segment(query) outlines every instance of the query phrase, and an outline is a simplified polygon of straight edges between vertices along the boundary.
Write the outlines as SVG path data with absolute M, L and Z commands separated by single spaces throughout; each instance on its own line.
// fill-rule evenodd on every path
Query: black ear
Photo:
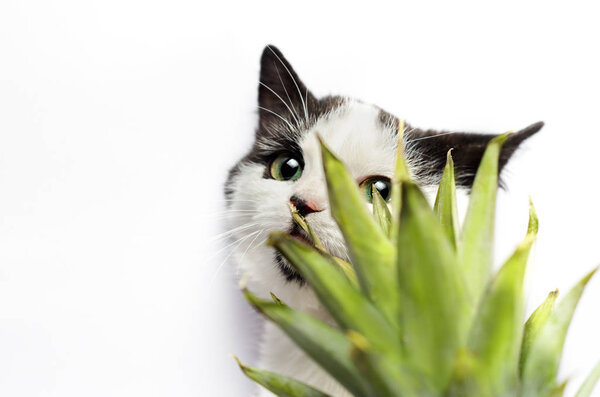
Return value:
M 426 131 L 413 129 L 407 132 L 407 145 L 414 149 L 424 160 L 424 166 L 415 168 L 415 175 L 418 179 L 430 181 L 439 180 L 446 162 L 446 153 L 453 148 L 452 155 L 455 167 L 456 186 L 471 187 L 477 170 L 487 145 L 496 135 L 469 133 L 449 133 L 430 130 Z M 509 136 L 502 148 L 499 161 L 499 171 L 500 173 L 521 143 L 543 128 L 544 122 L 537 122 Z M 499 185 L 503 186 L 501 179 Z
M 314 97 L 309 91 L 280 51 L 272 45 L 267 45 L 263 51 L 261 58 L 261 65 L 258 97 L 260 121 L 261 125 L 277 120 L 297 125 L 308 119 L 308 110 L 315 101 Z

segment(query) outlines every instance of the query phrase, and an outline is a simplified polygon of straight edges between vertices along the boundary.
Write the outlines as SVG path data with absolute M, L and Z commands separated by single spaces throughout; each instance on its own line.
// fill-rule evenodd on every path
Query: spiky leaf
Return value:
M 472 300 L 478 301 L 490 275 L 493 261 L 493 245 L 496 195 L 498 183 L 498 162 L 502 145 L 509 135 L 504 134 L 496 137 L 487 146 L 475 177 L 461 235 L 461 243 L 459 251 L 461 264 L 465 268 L 464 272 L 468 275 L 467 282 L 467 288 Z
M 373 213 L 376 220 L 379 225 L 384 233 L 389 236 L 392 219 L 390 211 L 387 204 L 382 197 L 378 190 L 372 184 L 373 209 Z
M 345 330 L 352 329 L 361 333 L 367 337 L 380 348 L 398 348 L 398 335 L 383 315 L 342 273 L 335 262 L 312 247 L 284 233 L 274 231 L 269 238 L 269 244 L 273 245 L 295 268 L 310 285 L 337 323 Z
M 378 305 L 390 321 L 396 322 L 399 302 L 397 284 L 394 277 L 394 248 L 390 241 L 366 209 L 366 203 L 353 178 L 342 163 L 322 142 L 321 145 L 322 159 L 327 182 L 331 212 L 343 235 L 348 247 L 352 265 L 354 266 L 361 288 L 370 299 Z
M 519 364 L 519 373 L 521 377 L 523 373 L 524 364 L 527 360 L 532 343 L 536 339 L 540 329 L 546 322 L 554 308 L 556 300 L 559 294 L 559 290 L 557 289 L 550 292 L 544 301 L 530 316 L 526 322 L 524 328 Z
M 350 355 L 351 345 L 343 333 L 306 313 L 295 310 L 283 304 L 277 298 L 277 302 L 272 302 L 260 299 L 255 296 L 248 290 L 244 290 L 244 295 L 249 302 L 264 315 L 276 324 L 303 350 L 317 363 L 356 396 L 367 396 L 367 390 L 362 383 L 358 372 L 352 362 Z
M 447 154 L 447 160 L 437 193 L 434 206 L 434 210 L 439 218 L 445 232 L 449 240 L 452 244 L 454 248 L 457 248 L 458 228 L 458 216 L 456 198 L 456 192 L 454 172 L 454 165 L 450 149 Z
M 528 355 L 525 360 L 522 378 L 522 394 L 545 396 L 553 389 L 566 336 L 573 314 L 586 285 L 597 269 L 596 268 L 580 280 L 558 304 L 556 308 L 550 315 L 546 322 L 542 325 L 536 338 L 532 341 Z
M 446 397 L 462 397 L 467 396 L 490 397 L 495 397 L 491 386 L 487 380 L 483 370 L 481 361 L 476 358 L 472 352 L 465 348 L 460 348 L 457 353 L 454 363 L 451 380 L 444 395 Z
M 398 277 L 402 300 L 402 319 L 401 324 L 404 335 L 406 352 L 415 367 L 422 371 L 430 381 L 433 388 L 439 390 L 448 380 L 457 347 L 465 340 L 467 319 L 470 314 L 463 290 L 464 281 L 452 247 L 445 235 L 439 222 L 419 188 L 413 182 L 403 182 L 402 189 L 401 227 L 398 232 L 397 243 Z
M 405 123 L 403 119 L 398 120 L 398 133 L 396 151 L 394 173 L 392 180 L 391 203 L 392 211 L 392 221 L 389 235 L 394 242 L 396 240 L 400 222 L 400 211 L 402 203 L 401 197 L 402 183 L 410 180 L 410 173 L 406 162 L 404 148 L 404 137 Z
M 578 391 L 575 397 L 587 397 L 591 396 L 591 394 L 596 384 L 600 378 L 600 361 L 593 369 L 584 382 Z
M 505 395 L 514 390 L 517 384 L 518 360 L 521 343 L 524 300 L 523 293 L 523 282 L 527 263 L 534 236 L 529 234 L 502 267 L 496 276 L 489 285 L 481 300 L 480 307 L 474 320 L 468 343 L 468 347 L 482 364 L 484 381 L 490 386 L 496 395 Z
M 363 335 L 351 330 L 346 333 L 347 338 L 352 343 L 351 355 L 356 366 L 363 377 L 369 383 L 370 396 L 387 397 L 393 397 L 397 396 L 399 391 L 402 390 L 402 395 L 407 397 L 429 395 L 430 392 L 418 373 L 412 370 L 402 361 L 390 351 L 375 351 L 367 339 Z
M 291 378 L 268 371 L 249 366 L 242 364 L 238 358 L 234 356 L 240 368 L 247 377 L 258 383 L 277 395 L 281 397 L 330 397 L 330 396 L 312 387 Z

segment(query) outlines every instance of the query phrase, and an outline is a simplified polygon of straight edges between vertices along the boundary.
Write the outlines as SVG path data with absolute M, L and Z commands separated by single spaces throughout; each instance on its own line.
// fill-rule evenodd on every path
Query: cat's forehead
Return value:
M 349 100 L 333 111 L 322 117 L 303 135 L 299 143 L 304 155 L 310 157 L 319 156 L 319 145 L 317 137 L 318 135 L 332 151 L 344 161 L 352 173 L 364 174 L 369 173 L 386 173 L 391 172 L 395 153 L 396 140 L 397 136 L 392 124 L 386 122 L 386 118 L 382 116 L 381 108 L 353 100 Z

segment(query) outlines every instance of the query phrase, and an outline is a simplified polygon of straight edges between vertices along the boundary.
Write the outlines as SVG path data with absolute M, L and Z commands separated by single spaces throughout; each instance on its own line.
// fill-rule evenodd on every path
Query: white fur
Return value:
M 260 296 L 267 297 L 271 291 L 289 306 L 312 314 L 326 321 L 331 321 L 309 287 L 286 281 L 275 262 L 273 249 L 266 246 L 264 242 L 270 231 L 288 230 L 292 223 L 288 203 L 291 196 L 296 194 L 307 200 L 312 200 L 325 211 L 309 214 L 306 218 L 330 252 L 343 258 L 347 256 L 342 236 L 330 214 L 317 134 L 321 137 L 328 146 L 345 164 L 358 183 L 367 177 L 377 175 L 392 177 L 397 137 L 394 126 L 382 126 L 378 119 L 379 108 L 354 101 L 347 101 L 344 105 L 316 122 L 306 133 L 300 143 L 305 166 L 301 177 L 295 181 L 279 181 L 263 178 L 264 165 L 244 165 L 232 182 L 234 192 L 231 198 L 232 228 L 240 228 L 234 235 L 235 240 L 242 239 L 234 248 L 234 256 L 237 262 L 239 271 L 247 277 L 249 289 Z M 334 396 L 350 396 L 345 390 L 301 351 L 274 324 L 266 323 L 260 353 L 259 367 L 294 377 Z M 261 396 L 272 395 L 263 389 Z

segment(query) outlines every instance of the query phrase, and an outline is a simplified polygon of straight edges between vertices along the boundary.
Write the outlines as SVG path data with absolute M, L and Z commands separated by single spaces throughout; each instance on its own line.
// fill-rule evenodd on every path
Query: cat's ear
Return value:
M 414 148 L 416 152 L 424 158 L 426 166 L 417 168 L 415 172 L 417 177 L 426 180 L 437 180 L 441 175 L 445 164 L 447 151 L 451 149 L 455 168 L 456 185 L 464 187 L 471 187 L 477 170 L 487 145 L 496 135 L 471 133 L 449 133 L 430 130 L 426 131 L 415 129 L 407 133 L 407 144 Z M 499 171 L 500 173 L 522 142 L 536 133 L 543 127 L 544 122 L 537 122 L 509 136 L 502 148 L 499 161 Z M 503 186 L 501 178 L 499 184 Z
M 283 55 L 275 46 L 267 45 L 263 51 L 261 58 L 261 64 L 258 99 L 260 120 L 261 124 L 275 119 L 295 125 L 308 118 L 308 110 L 315 99 L 298 76 L 290 64 Z

